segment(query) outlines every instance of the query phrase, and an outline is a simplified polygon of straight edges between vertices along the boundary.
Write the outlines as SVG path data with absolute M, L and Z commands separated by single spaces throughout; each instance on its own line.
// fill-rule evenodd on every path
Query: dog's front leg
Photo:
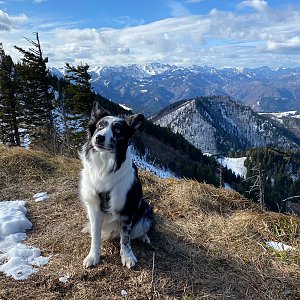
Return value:
M 84 260 L 83 265 L 87 268 L 92 266 L 96 266 L 99 262 L 100 261 L 101 241 L 101 231 L 104 215 L 105 214 L 101 211 L 100 206 L 96 205 L 98 206 L 87 206 L 87 210 L 90 223 L 91 243 L 90 247 L 90 251 L 88 255 Z
M 130 239 L 131 227 L 131 219 L 130 221 L 125 219 L 122 223 L 120 235 L 120 252 L 122 264 L 128 268 L 134 267 L 137 262 L 137 259 L 132 251 Z

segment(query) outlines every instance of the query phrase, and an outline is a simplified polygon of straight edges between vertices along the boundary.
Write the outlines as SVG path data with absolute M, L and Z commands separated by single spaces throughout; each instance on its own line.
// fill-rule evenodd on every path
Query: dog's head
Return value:
M 91 117 L 89 124 L 88 134 L 94 149 L 97 151 L 106 151 L 110 152 L 115 153 L 126 150 L 129 144 L 130 139 L 136 130 L 141 124 L 145 117 L 141 114 L 137 114 L 126 117 L 125 119 L 117 117 L 112 116 L 96 102 L 95 102 L 92 110 Z

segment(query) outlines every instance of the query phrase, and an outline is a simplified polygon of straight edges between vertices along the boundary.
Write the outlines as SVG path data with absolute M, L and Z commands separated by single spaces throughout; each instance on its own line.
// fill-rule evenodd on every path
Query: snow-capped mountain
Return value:
M 93 68 L 90 72 L 92 76 L 91 82 L 95 92 L 115 102 L 123 104 L 130 107 L 135 111 L 143 112 L 148 115 L 154 114 L 163 108 L 177 101 L 202 96 L 222 95 L 229 96 L 236 100 L 240 101 L 257 111 L 264 112 L 276 112 L 300 109 L 300 68 L 277 68 L 275 69 L 264 67 L 254 69 L 244 68 L 231 68 L 227 67 L 220 69 L 204 66 L 179 67 L 180 66 L 157 63 L 149 63 L 151 64 L 140 65 L 134 64 L 126 66 L 116 66 L 112 67 L 106 66 Z M 64 75 L 64 68 L 48 68 L 51 72 L 59 77 Z
M 162 111 L 151 120 L 163 127 L 168 127 L 173 131 L 181 134 L 192 144 L 203 152 L 207 152 L 212 154 L 223 153 L 232 150 L 244 150 L 250 147 L 259 147 L 268 146 L 286 149 L 300 149 L 300 141 L 291 133 L 269 118 L 261 116 L 248 107 L 225 96 L 202 97 L 178 102 L 168 107 Z
M 156 113 L 161 109 L 177 101 L 201 96 L 222 95 L 229 96 L 244 103 L 257 111 L 263 111 L 270 112 L 300 109 L 300 68 L 279 68 L 273 69 L 266 67 L 253 69 L 245 68 L 226 68 L 218 69 L 205 66 L 178 67 L 179 66 L 156 63 L 142 65 L 132 65 L 116 67 L 105 67 L 95 68 L 91 70 L 92 80 L 92 84 L 94 91 L 111 100 L 131 107 L 136 111 L 141 111 L 149 115 Z

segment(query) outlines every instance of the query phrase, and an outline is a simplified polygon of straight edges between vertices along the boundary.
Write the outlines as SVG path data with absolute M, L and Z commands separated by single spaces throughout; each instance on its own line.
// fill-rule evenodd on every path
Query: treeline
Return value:
M 250 178 L 250 186 L 258 179 L 262 181 L 262 187 L 263 197 L 265 204 L 265 208 L 268 210 L 284 212 L 286 209 L 287 199 L 289 199 L 293 202 L 299 202 L 300 190 L 300 151 L 281 151 L 269 147 L 265 148 L 260 148 L 250 149 L 247 154 L 247 158 L 244 165 L 247 167 L 247 178 Z M 252 194 L 253 198 L 257 198 L 258 197 Z M 262 176 L 259 178 L 256 176 Z
M 3 46 L 0 43 L 0 131 L 0 142 L 5 144 L 21 146 L 31 145 L 37 147 L 45 148 L 54 152 L 71 155 L 77 153 L 78 146 L 84 141 L 83 136 L 90 114 L 91 109 L 94 101 L 98 101 L 115 113 L 123 111 L 121 107 L 92 92 L 90 81 L 91 76 L 88 72 L 89 66 L 81 64 L 76 67 L 66 63 L 64 78 L 58 78 L 50 73 L 47 68 L 48 58 L 43 56 L 38 33 L 35 33 L 35 40 L 26 39 L 30 45 L 29 50 L 14 46 L 22 55 L 21 61 L 14 63 L 11 57 L 5 53 Z

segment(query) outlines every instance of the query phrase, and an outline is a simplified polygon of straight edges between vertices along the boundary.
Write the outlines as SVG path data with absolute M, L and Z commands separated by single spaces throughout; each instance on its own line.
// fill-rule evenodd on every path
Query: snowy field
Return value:
M 38 248 L 26 245 L 22 243 L 27 237 L 26 230 L 32 229 L 32 223 L 27 219 L 26 215 L 27 211 L 25 207 L 25 201 L 18 201 L 8 201 L 0 202 L 0 272 L 3 272 L 6 276 L 10 276 L 17 280 L 23 280 L 28 278 L 32 274 L 37 272 L 39 267 L 48 263 L 49 257 L 45 257 L 41 256 L 41 252 Z
M 239 175 L 244 178 L 246 178 L 247 169 L 246 168 L 244 165 L 244 163 L 246 159 L 246 157 L 236 158 L 223 157 L 216 160 L 224 167 L 226 167 L 231 170 L 235 175 Z
M 295 118 L 299 118 L 299 114 L 298 116 L 296 109 L 295 111 L 290 111 L 274 113 L 258 113 L 261 115 L 266 115 L 273 116 L 280 119 L 284 117 L 288 117 L 289 116 Z

